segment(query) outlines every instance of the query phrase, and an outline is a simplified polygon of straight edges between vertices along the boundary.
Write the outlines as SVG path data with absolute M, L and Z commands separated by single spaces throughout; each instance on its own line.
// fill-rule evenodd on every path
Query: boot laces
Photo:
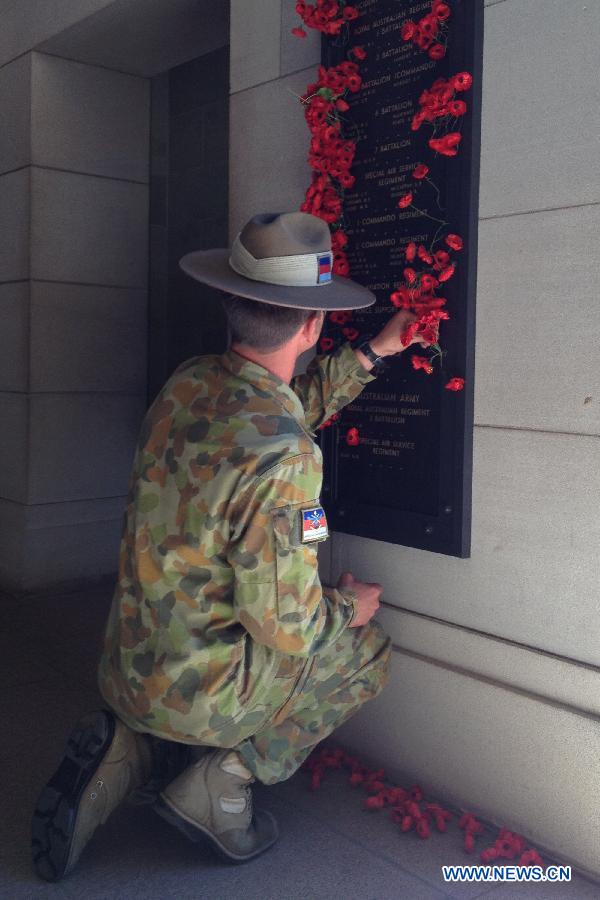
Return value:
M 250 784 L 248 783 L 244 785 L 244 790 L 246 798 L 247 809 L 249 813 L 250 818 L 251 822 L 253 818 L 253 796 Z

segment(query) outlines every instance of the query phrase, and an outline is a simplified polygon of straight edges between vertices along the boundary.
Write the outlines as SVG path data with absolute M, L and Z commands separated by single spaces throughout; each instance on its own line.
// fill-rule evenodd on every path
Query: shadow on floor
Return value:
M 449 884 L 442 881 L 441 866 L 477 862 L 461 850 L 461 833 L 454 822 L 446 835 L 434 834 L 425 842 L 412 833 L 401 835 L 385 812 L 363 812 L 359 797 L 341 773 L 328 774 L 320 791 L 313 793 L 303 772 L 281 785 L 255 787 L 255 802 L 272 810 L 280 824 L 281 839 L 268 854 L 244 866 L 228 866 L 191 843 L 146 807 L 122 806 L 89 844 L 73 874 L 56 886 L 39 881 L 32 870 L 30 859 L 30 817 L 38 793 L 60 760 L 66 737 L 79 715 L 102 704 L 95 686 L 95 668 L 111 590 L 100 589 L 22 601 L 3 599 L 3 614 L 0 626 L 1 681 L 0 712 L 4 726 L 0 760 L 4 783 L 0 837 L 3 865 L 0 875 L 0 898 L 81 898 L 99 900 L 110 898 L 157 900 L 209 897 L 218 900 L 382 900 L 397 898 L 424 900 L 446 897 L 527 898 L 566 900 L 573 898 L 600 898 L 600 886 L 575 876 L 569 884 Z

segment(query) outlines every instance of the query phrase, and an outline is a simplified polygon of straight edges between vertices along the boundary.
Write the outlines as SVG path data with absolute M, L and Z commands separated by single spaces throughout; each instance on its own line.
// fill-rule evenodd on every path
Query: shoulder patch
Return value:
M 316 506 L 306 509 L 301 509 L 299 512 L 301 519 L 301 527 L 300 529 L 301 539 L 303 543 L 320 540 L 325 540 L 328 536 L 328 529 L 326 517 L 324 510 L 322 506 Z

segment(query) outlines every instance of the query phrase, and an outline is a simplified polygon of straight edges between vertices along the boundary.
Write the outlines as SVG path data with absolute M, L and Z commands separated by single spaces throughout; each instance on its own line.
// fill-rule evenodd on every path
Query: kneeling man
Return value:
M 99 685 L 108 708 L 82 718 L 70 736 L 62 763 L 38 799 L 33 822 L 33 857 L 39 876 L 57 881 L 71 870 L 92 834 L 126 796 L 147 786 L 156 811 L 193 840 L 208 840 L 228 861 L 246 861 L 270 847 L 277 838 L 277 824 L 268 812 L 252 809 L 250 785 L 255 779 L 270 785 L 291 777 L 313 748 L 381 689 L 386 681 L 391 642 L 372 618 L 379 605 L 381 585 L 355 581 L 348 572 L 334 589 L 320 585 L 316 548 L 327 536 L 326 514 L 321 505 L 322 458 L 314 430 L 353 399 L 373 377 L 379 358 L 403 351 L 400 336 L 414 316 L 404 311 L 393 316 L 379 334 L 356 350 L 347 343 L 331 356 L 317 356 L 303 375 L 292 378 L 299 356 L 316 344 L 326 311 L 370 306 L 376 298 L 350 279 L 332 277 L 331 233 L 324 221 L 304 213 L 257 215 L 246 225 L 230 249 L 189 253 L 179 264 L 192 278 L 227 292 L 224 302 L 232 345 L 226 354 L 193 358 L 178 367 L 150 408 L 142 425 L 132 473 L 120 553 L 120 569 L 99 670 Z

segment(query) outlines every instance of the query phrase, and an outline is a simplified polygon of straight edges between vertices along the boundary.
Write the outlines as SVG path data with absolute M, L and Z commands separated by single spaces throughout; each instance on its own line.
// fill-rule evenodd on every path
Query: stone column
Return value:
M 146 398 L 147 239 L 149 162 L 149 79 L 31 51 L 0 68 L 0 107 L 3 111 L 4 140 L 0 146 L 0 229 L 5 237 L 0 247 L 0 458 L 0 586 L 16 593 L 101 576 L 116 570 L 120 528 L 131 461 Z

